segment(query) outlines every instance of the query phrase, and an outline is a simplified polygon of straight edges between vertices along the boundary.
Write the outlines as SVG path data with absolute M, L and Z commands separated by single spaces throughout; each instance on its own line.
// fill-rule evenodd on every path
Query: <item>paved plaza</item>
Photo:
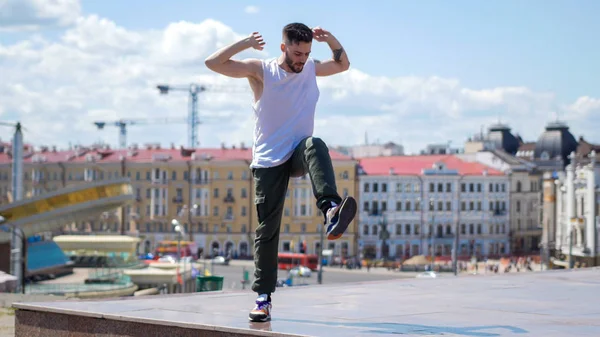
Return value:
M 87 328 L 92 324 L 111 326 L 123 326 L 127 324 L 141 324 L 140 335 L 165 328 L 181 329 L 183 336 L 198 330 L 212 331 L 210 335 L 261 336 L 384 336 L 388 335 L 425 336 L 600 336 L 600 269 L 554 271 L 520 274 L 506 274 L 485 277 L 475 276 L 454 278 L 393 280 L 279 289 L 273 296 L 273 318 L 271 322 L 250 324 L 247 316 L 255 295 L 247 292 L 185 294 L 160 297 L 136 298 L 96 301 L 76 301 L 18 304 L 16 332 L 18 336 L 53 336 L 52 332 L 43 328 L 50 326 L 56 331 L 64 332 L 68 329 L 78 329 L 75 321 L 88 319 Z M 43 320 L 52 320 L 53 324 L 44 326 Z M 34 319 L 29 316 L 38 312 L 41 316 Z

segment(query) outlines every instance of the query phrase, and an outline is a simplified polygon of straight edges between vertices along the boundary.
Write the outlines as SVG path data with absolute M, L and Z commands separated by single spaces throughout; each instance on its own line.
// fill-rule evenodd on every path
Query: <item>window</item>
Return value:
M 403 184 L 401 183 L 397 183 L 396 186 L 396 192 L 403 192 Z

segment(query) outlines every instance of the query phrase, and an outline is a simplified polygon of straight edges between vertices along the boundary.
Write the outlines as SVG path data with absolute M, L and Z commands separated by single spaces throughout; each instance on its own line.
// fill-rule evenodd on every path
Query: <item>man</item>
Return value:
M 256 32 L 241 40 L 219 50 L 207 58 L 205 63 L 208 68 L 218 73 L 235 78 L 247 78 L 254 95 L 253 107 L 255 118 L 252 170 L 255 189 L 255 201 L 258 218 L 256 232 L 254 258 L 255 262 L 255 280 L 251 289 L 258 294 L 255 306 L 248 315 L 251 321 L 269 321 L 271 316 L 271 295 L 275 290 L 277 280 L 279 235 L 282 213 L 290 177 L 298 177 L 309 173 L 317 206 L 323 213 L 328 240 L 335 240 L 341 237 L 356 214 L 356 200 L 351 197 L 341 198 L 337 192 L 333 167 L 326 144 L 320 139 L 313 136 L 315 108 L 319 97 L 316 76 L 327 76 L 346 71 L 349 67 L 349 60 L 339 41 L 329 32 L 319 27 L 312 29 L 301 23 L 290 23 L 283 28 L 282 54 L 277 58 L 265 60 L 254 59 L 232 60 L 231 57 L 248 48 L 263 50 L 265 43 L 261 35 Z M 332 50 L 333 58 L 322 63 L 310 57 L 313 37 L 317 41 L 327 43 Z

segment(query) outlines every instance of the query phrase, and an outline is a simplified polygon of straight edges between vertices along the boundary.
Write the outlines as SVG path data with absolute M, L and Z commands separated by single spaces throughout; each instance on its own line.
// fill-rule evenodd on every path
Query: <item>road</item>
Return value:
M 414 278 L 417 273 L 407 272 L 394 272 L 379 268 L 368 271 L 364 268 L 360 270 L 349 270 L 332 267 L 325 267 L 323 270 L 323 284 L 350 283 L 369 281 L 391 280 L 393 279 Z M 242 291 L 242 286 L 241 282 L 244 269 L 248 271 L 250 280 L 252 283 L 254 267 L 251 261 L 239 261 L 233 261 L 230 266 L 217 265 L 211 266 L 207 261 L 206 268 L 210 271 L 213 267 L 212 274 L 224 277 L 223 288 L 224 291 L 231 290 Z M 312 272 L 311 277 L 295 277 L 293 281 L 295 285 L 314 285 L 318 284 L 317 272 Z M 283 279 L 287 278 L 287 271 L 279 269 L 278 278 Z M 250 285 L 247 285 L 245 289 L 249 291 Z M 199 267 L 204 266 L 200 262 Z

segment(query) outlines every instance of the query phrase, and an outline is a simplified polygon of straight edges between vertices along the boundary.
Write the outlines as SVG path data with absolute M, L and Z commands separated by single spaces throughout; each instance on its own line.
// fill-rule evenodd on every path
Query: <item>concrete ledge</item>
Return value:
M 322 336 L 326 337 L 367 336 L 479 336 L 484 337 L 507 336 L 542 336 L 546 337 L 571 336 L 600 336 L 600 269 L 580 269 L 578 270 L 460 277 L 444 276 L 434 279 L 415 279 L 279 288 L 273 295 L 272 322 L 264 323 L 248 323 L 248 312 L 252 308 L 256 295 L 250 291 L 227 293 L 222 292 L 122 298 L 103 300 L 57 301 L 50 303 L 16 303 L 16 337 L 101 335 L 120 336 Z
M 243 331 L 237 333 L 229 329 L 225 331 L 216 331 L 209 327 L 207 329 L 187 328 L 174 326 L 125 321 L 116 321 L 99 318 L 23 310 L 16 310 L 16 322 L 15 337 L 94 337 L 107 335 L 113 337 L 161 337 L 166 336 L 189 337 L 245 337 L 249 335 Z M 252 336 L 261 336 L 254 333 Z M 272 334 L 262 336 L 273 336 Z

